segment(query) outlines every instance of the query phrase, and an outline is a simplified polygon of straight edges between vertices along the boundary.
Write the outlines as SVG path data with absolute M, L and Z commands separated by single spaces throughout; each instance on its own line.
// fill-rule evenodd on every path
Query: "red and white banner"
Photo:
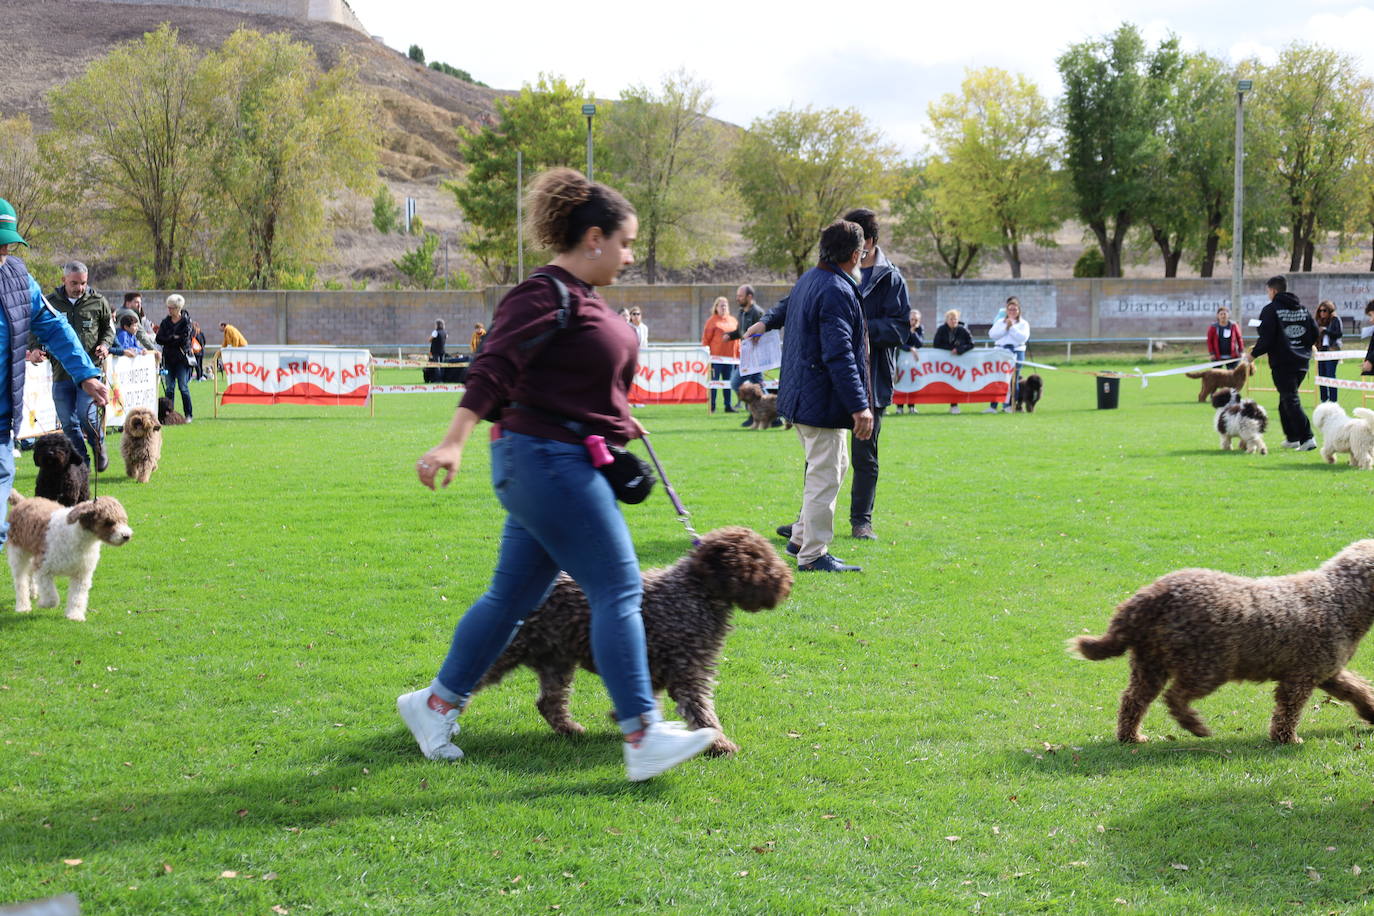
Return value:
M 107 358 L 103 367 L 105 380 L 110 391 L 110 401 L 105 410 L 105 427 L 122 428 L 127 411 L 142 406 L 156 411 L 158 370 L 154 357 L 149 352 L 139 356 L 112 356 Z M 37 364 L 27 362 L 22 417 L 18 438 L 31 438 L 61 429 L 51 397 L 52 376 L 50 359 Z
M 371 355 L 368 350 L 318 347 L 251 346 L 236 348 L 224 348 L 220 353 L 228 383 L 221 397 L 221 404 L 270 404 L 363 405 L 367 403 L 371 386 Z
M 920 403 L 968 403 L 1005 401 L 1011 377 L 1016 368 L 1016 360 L 1011 352 L 1002 348 L 975 349 L 958 356 L 947 350 L 922 348 L 916 358 L 908 351 L 900 351 L 894 385 L 893 403 L 901 405 Z
M 708 349 L 701 346 L 665 347 L 641 347 L 634 381 L 629 392 L 629 402 L 636 404 L 665 403 L 706 403 L 707 395 L 711 359 Z

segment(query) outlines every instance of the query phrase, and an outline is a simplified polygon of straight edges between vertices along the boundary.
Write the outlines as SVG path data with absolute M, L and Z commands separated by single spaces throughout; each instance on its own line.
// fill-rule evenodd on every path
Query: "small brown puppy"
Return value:
M 1187 378 L 1202 379 L 1198 402 L 1206 402 L 1212 393 L 1222 388 L 1229 388 L 1239 391 L 1244 387 L 1249 377 L 1254 371 L 1254 364 L 1242 358 L 1234 369 L 1215 368 L 1186 373 Z
M 747 405 L 753 422 L 750 428 L 754 430 L 766 430 L 773 426 L 778 417 L 776 403 L 776 394 L 766 393 L 758 383 L 748 382 L 741 384 L 738 392 L 739 400 Z M 789 419 L 785 425 L 790 429 L 792 425 Z
M 793 581 L 792 571 L 766 538 L 744 527 L 726 527 L 706 533 L 688 555 L 669 567 L 644 571 L 642 612 L 652 689 L 666 690 L 690 729 L 715 728 L 720 736 L 706 752 L 710 755 L 731 754 L 739 748 L 727 738 L 715 711 L 713 695 L 717 665 L 735 606 L 750 612 L 775 607 L 789 596 Z M 539 678 L 538 710 L 556 732 L 567 735 L 584 733 L 585 728 L 571 717 L 568 704 L 577 667 L 596 672 L 590 644 L 590 609 L 582 589 L 564 574 L 540 607 L 531 613 L 500 657 L 477 685 L 478 690 L 492 686 L 521 664 L 532 668 Z
M 126 415 L 120 446 L 121 455 L 124 461 L 127 476 L 141 483 L 147 483 L 160 462 L 162 444 L 161 426 L 152 410 L 145 408 L 135 408 Z
M 1119 606 L 1104 637 L 1079 636 L 1069 641 L 1070 650 L 1092 661 L 1131 653 L 1131 676 L 1119 709 L 1117 739 L 1125 743 L 1146 741 L 1138 729 L 1148 706 L 1172 679 L 1164 699 L 1172 716 L 1183 728 L 1200 737 L 1211 733 L 1190 703 L 1235 680 L 1278 681 L 1269 737 L 1279 743 L 1301 743 L 1295 731 L 1305 704 L 1316 688 L 1351 704 L 1362 718 L 1374 723 L 1374 691 L 1364 679 L 1344 668 L 1374 620 L 1374 539 L 1354 542 L 1315 571 L 1253 579 L 1205 569 L 1184 569 L 1165 575 Z

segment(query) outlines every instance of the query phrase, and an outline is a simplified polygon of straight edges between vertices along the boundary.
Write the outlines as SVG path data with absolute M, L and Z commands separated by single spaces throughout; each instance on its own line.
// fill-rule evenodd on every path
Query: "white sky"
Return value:
M 667 3 L 577 5 L 536 0 L 443 4 L 418 0 L 348 0 L 366 28 L 400 51 L 419 43 L 430 60 L 443 60 L 496 88 L 517 89 L 543 71 L 585 82 L 594 96 L 613 99 L 632 84 L 658 85 L 664 73 L 682 67 L 709 84 L 717 104 L 712 115 L 743 126 L 773 110 L 794 106 L 857 107 L 907 156 L 923 148 L 927 104 L 945 93 L 958 91 L 966 69 L 993 66 L 1027 75 L 1052 99 L 1061 91 L 1054 59 L 1072 43 L 1105 35 L 1127 20 L 1138 24 L 1152 45 L 1172 30 L 1188 49 L 1203 49 L 1230 62 L 1252 54 L 1272 63 L 1280 49 L 1295 40 L 1319 43 L 1356 57 L 1363 73 L 1374 76 L 1374 3 L 1369 0 L 1158 0 L 1145 4 L 1103 0 L 1062 0 L 1052 3 L 1003 0 L 970 0 L 940 4 L 893 0 L 851 5 L 798 0 L 788 3 L 706 0 L 671 5 L 671 12 L 656 12 Z

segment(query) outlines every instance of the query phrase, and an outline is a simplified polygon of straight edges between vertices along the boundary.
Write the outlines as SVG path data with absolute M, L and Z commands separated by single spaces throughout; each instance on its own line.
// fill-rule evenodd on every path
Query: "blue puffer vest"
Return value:
M 17 434 L 23 415 L 23 397 L 26 365 L 25 358 L 29 336 L 32 301 L 29 275 L 23 261 L 10 254 L 0 266 L 0 305 L 10 329 L 10 374 L 11 433 Z

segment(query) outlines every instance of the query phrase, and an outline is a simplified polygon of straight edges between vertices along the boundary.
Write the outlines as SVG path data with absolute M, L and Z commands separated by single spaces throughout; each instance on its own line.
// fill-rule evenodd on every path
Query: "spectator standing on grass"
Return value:
M 1374 334 L 1370 335 L 1365 357 L 1361 367 L 1361 375 L 1369 375 L 1374 374 Z M 1374 330 L 1374 298 L 1366 304 L 1364 311 L 1368 325 Z
M 166 299 L 167 316 L 162 319 L 157 331 L 156 342 L 163 347 L 164 364 L 167 374 L 165 382 L 165 395 L 170 400 L 174 400 L 176 390 L 180 390 L 183 410 L 187 423 L 193 422 L 193 409 L 189 386 L 194 359 L 191 347 L 191 338 L 193 331 L 189 317 L 184 309 L 185 299 L 179 294 L 171 294 Z
M 1252 361 L 1262 355 L 1268 355 L 1272 379 L 1278 392 L 1280 417 L 1285 436 L 1281 447 L 1306 451 L 1317 449 L 1309 419 L 1301 403 L 1299 388 L 1307 372 L 1311 346 L 1318 340 L 1318 329 L 1312 316 L 1293 293 L 1287 291 L 1285 277 L 1275 276 L 1267 281 L 1266 290 L 1270 300 L 1261 310 L 1256 343 L 1249 353 Z
M 474 330 L 470 338 L 470 354 L 476 356 L 480 351 L 483 345 L 484 340 L 487 334 L 487 330 L 482 322 L 477 322 L 474 327 Z
M 745 329 L 763 320 L 764 312 L 755 300 L 755 292 L 752 286 L 747 284 L 739 286 L 736 293 L 736 302 L 740 309 L 737 329 L 729 337 L 740 342 L 742 349 Z M 762 385 L 764 380 L 763 373 L 752 373 L 742 376 L 737 364 L 730 378 L 731 390 L 737 394 L 742 383 L 751 382 Z M 752 425 L 752 417 L 742 425 Z
M 447 337 L 444 319 L 435 319 L 435 326 L 430 335 L 429 342 L 429 357 L 431 362 L 441 362 L 445 359 L 446 341 Z
M 993 323 L 989 331 L 989 336 L 995 345 L 1013 353 L 1016 364 L 1009 382 L 1007 396 L 1004 403 L 992 402 L 984 413 L 1011 412 L 1016 400 L 1017 389 L 1019 385 L 1020 368 L 1026 357 L 1026 345 L 1030 335 L 1030 326 L 1022 316 L 1021 306 L 1017 297 L 1013 296 L 1007 299 L 1003 311 Z
M 1240 327 L 1230 320 L 1229 309 L 1224 305 L 1217 309 L 1215 323 L 1208 328 L 1207 337 L 1207 349 L 1212 361 L 1231 360 L 1226 365 L 1226 369 L 1233 369 L 1245 352 Z
M 787 344 L 783 349 L 777 413 L 791 419 L 802 443 L 806 461 L 802 514 L 787 532 L 789 553 L 796 552 L 799 571 L 856 572 L 863 568 L 845 563 L 830 553 L 837 496 L 849 463 L 847 429 L 860 440 L 873 435 L 873 394 L 869 366 L 868 327 L 859 295 L 861 276 L 860 264 L 865 254 L 863 228 L 852 221 L 836 220 L 821 232 L 818 265 L 801 276 L 786 299 L 770 310 L 762 321 L 746 329 L 746 336 L 787 327 Z
M 1322 352 L 1341 351 L 1342 323 L 1331 300 L 1322 300 L 1316 310 L 1315 320 L 1318 330 L 1317 351 Z M 1319 378 L 1335 378 L 1339 360 L 1317 360 L 1317 374 Z M 1338 401 L 1338 389 L 1330 386 L 1319 386 L 1319 397 L 1322 402 L 1330 401 L 1334 403 Z
M 862 438 L 853 433 L 850 440 L 853 465 L 849 519 L 853 539 L 877 540 L 872 523 L 879 473 L 878 446 L 884 412 L 892 400 L 898 351 L 909 344 L 909 324 L 910 302 L 904 278 L 878 245 L 879 231 L 876 213 L 870 209 L 860 208 L 849 211 L 843 218 L 860 226 L 864 235 L 860 268 L 859 297 L 867 326 L 868 350 L 867 368 L 871 385 L 873 421 L 870 435 Z
M 958 355 L 968 352 L 974 346 L 971 334 L 960 318 L 960 311 L 951 308 L 945 314 L 944 322 L 935 332 L 932 348 L 948 350 Z M 960 408 L 958 403 L 950 403 L 950 414 L 960 414 Z
M 204 351 L 206 340 L 205 336 L 198 323 L 192 321 L 191 349 L 195 364 L 195 376 L 197 380 L 205 380 L 206 376 L 203 367 Z
M 94 366 L 102 367 L 115 338 L 111 307 L 103 295 L 89 285 L 87 265 L 79 261 L 70 261 L 63 266 L 63 283 L 46 297 L 49 304 L 66 318 Z M 87 453 L 88 441 L 97 471 L 104 471 L 109 464 L 105 446 L 103 424 L 93 397 L 57 362 L 52 365 L 51 395 L 58 420 L 77 453 L 89 464 L 92 458 Z M 29 336 L 30 349 L 39 349 L 40 343 L 36 332 Z
M 638 341 L 638 346 L 641 348 L 648 346 L 648 329 L 647 324 L 643 322 L 642 310 L 638 307 L 632 307 L 629 312 L 629 321 L 636 333 Z
M 919 360 L 919 349 L 925 346 L 924 332 L 921 312 L 917 309 L 910 309 L 909 314 L 909 335 L 907 349 L 914 359 Z M 918 413 L 915 403 L 908 405 L 907 412 L 914 414 Z M 903 405 L 897 405 L 896 414 L 902 414 L 904 410 Z
M 546 172 L 533 183 L 528 208 L 535 242 L 558 253 L 551 263 L 508 293 L 498 307 L 489 341 L 469 370 L 466 391 L 443 441 L 420 457 L 415 469 L 422 485 L 447 487 L 459 469 L 467 439 L 482 417 L 500 416 L 491 439 L 491 470 L 496 495 L 507 513 L 492 583 L 458 623 L 449 652 L 432 684 L 397 698 L 398 711 L 427 758 L 455 760 L 463 755 L 451 740 L 475 687 L 564 569 L 583 587 L 591 610 L 590 638 L 595 665 L 611 696 L 623 741 L 627 777 L 632 781 L 646 780 L 705 750 L 719 734 L 709 727 L 693 731 L 662 720 L 650 679 L 641 610 L 642 578 L 630 533 L 608 481 L 591 463 L 596 454 L 584 441 L 594 435 L 620 447 L 645 432 L 629 414 L 628 395 L 638 361 L 638 339 L 597 293 L 630 264 L 638 223 L 633 208 L 619 193 L 568 168 Z
M 711 381 L 728 381 L 732 373 L 738 374 L 738 360 L 740 349 L 738 330 L 739 322 L 729 313 L 729 300 L 723 296 L 714 300 L 712 313 L 706 321 L 701 342 L 708 350 L 711 357 Z M 731 389 L 727 386 L 723 391 L 725 412 L 736 412 L 731 403 Z M 711 386 L 709 412 L 714 413 L 716 409 L 717 387 Z M 735 359 L 735 363 L 716 362 L 714 358 Z
M 7 201 L 0 199 L 0 353 L 8 356 L 8 385 L 0 385 L 0 415 L 5 431 L 0 447 L 0 518 L 7 517 L 8 501 L 14 478 L 14 442 L 21 422 L 27 359 L 36 362 L 44 357 L 40 351 L 26 349 L 31 332 L 97 406 L 105 406 L 109 392 L 99 378 L 100 372 L 90 360 L 80 341 L 64 317 L 47 302 L 41 289 L 17 254 L 19 247 L 28 245 L 19 233 L 16 212 Z M 0 545 L 4 545 L 9 529 L 7 521 L 0 521 Z

